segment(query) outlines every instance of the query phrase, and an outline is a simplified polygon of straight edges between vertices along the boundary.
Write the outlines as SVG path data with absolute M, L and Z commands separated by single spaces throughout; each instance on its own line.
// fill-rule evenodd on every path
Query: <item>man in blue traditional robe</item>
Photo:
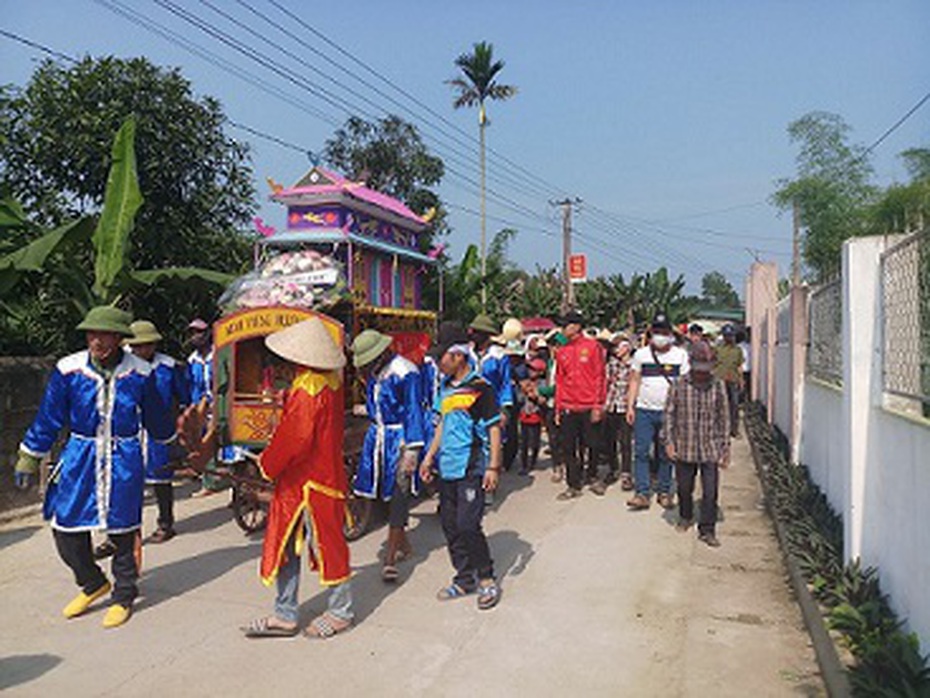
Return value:
M 141 359 L 150 363 L 161 400 L 170 407 L 172 418 L 185 408 L 190 397 L 185 365 L 158 351 L 158 345 L 163 338 L 154 324 L 146 320 L 138 320 L 129 325 L 134 334 L 127 342 L 131 352 Z M 172 447 L 159 441 L 147 430 L 143 429 L 142 436 L 145 465 L 146 483 L 153 488 L 158 507 L 157 529 L 149 540 L 154 543 L 166 542 L 175 536 L 174 523 L 173 471 L 171 467 Z
M 189 340 L 193 350 L 187 359 L 187 381 L 190 393 L 189 404 L 196 405 L 205 399 L 209 406 L 213 404 L 213 363 L 214 355 L 211 326 L 201 318 L 196 318 L 188 324 Z M 193 493 L 192 497 L 206 497 L 221 491 L 228 486 L 228 482 L 215 474 L 217 465 L 215 459 L 205 465 L 201 489 Z M 225 462 L 232 462 L 243 458 L 236 446 L 226 446 L 220 451 L 219 460 Z
M 140 434 L 143 427 L 158 441 L 169 442 L 175 434 L 169 410 L 159 396 L 151 365 L 123 351 L 121 341 L 131 335 L 129 314 L 114 307 L 98 307 L 91 310 L 77 329 L 85 331 L 88 349 L 62 358 L 51 373 L 37 417 L 24 437 L 16 467 L 18 485 L 27 486 L 44 458 L 48 455 L 63 429 L 69 430 L 69 437 L 49 476 L 44 505 L 44 517 L 50 521 L 59 555 L 72 571 L 82 591 L 62 610 L 67 619 L 83 614 L 93 602 L 110 592 L 112 586 L 93 558 L 90 531 L 106 530 L 116 546 L 111 568 L 114 576 L 113 601 L 103 620 L 104 627 L 116 627 L 128 621 L 137 592 L 138 567 L 134 553 L 135 534 L 141 526 L 145 474 Z
M 352 344 L 353 364 L 367 375 L 366 398 L 367 415 L 371 422 L 364 441 L 362 454 L 354 485 L 354 491 L 359 496 L 372 499 L 379 498 L 389 502 L 389 532 L 382 576 L 386 582 L 396 581 L 399 575 L 396 565 L 398 553 L 406 557 L 412 552 L 405 531 L 409 516 L 409 496 L 411 489 L 415 495 L 419 455 L 424 445 L 424 414 L 421 393 L 421 377 L 415 364 L 390 350 L 392 338 L 374 330 L 365 330 L 356 337 Z

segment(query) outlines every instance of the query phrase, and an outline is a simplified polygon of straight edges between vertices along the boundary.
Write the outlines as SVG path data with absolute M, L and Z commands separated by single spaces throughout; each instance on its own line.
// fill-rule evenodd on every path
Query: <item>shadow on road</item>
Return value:
M 29 539 L 38 531 L 44 527 L 40 525 L 32 525 L 0 533 L 0 550 Z
M 179 534 L 189 534 L 198 533 L 214 529 L 227 523 L 233 518 L 231 510 L 225 505 L 225 499 L 222 505 L 215 508 L 199 512 L 191 516 L 184 518 L 179 518 L 175 526 Z
M 521 538 L 517 532 L 510 530 L 493 532 L 489 537 L 489 543 L 497 577 L 502 583 L 506 577 L 513 577 L 521 575 L 535 554 L 532 545 Z
M 172 597 L 181 595 L 210 582 L 249 560 L 257 561 L 261 551 L 261 543 L 254 542 L 247 545 L 222 548 L 205 552 L 199 555 L 174 562 L 150 569 L 146 572 L 139 587 L 146 595 L 136 606 L 136 611 L 151 608 Z
M 60 656 L 49 654 L 38 654 L 36 655 L 16 655 L 0 658 L 0 690 L 4 690 L 30 682 L 40 677 L 53 669 L 63 661 Z
M 529 475 L 519 475 L 516 469 L 502 473 L 499 486 L 494 494 L 494 502 L 487 508 L 496 512 L 508 497 L 532 485 L 534 481 L 534 477 Z M 541 473 L 548 472 L 541 469 L 534 470 L 538 479 Z

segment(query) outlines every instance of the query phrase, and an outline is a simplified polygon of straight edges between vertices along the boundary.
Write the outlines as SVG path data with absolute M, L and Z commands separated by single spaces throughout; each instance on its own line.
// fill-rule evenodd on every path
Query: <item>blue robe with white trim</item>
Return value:
M 155 378 L 156 388 L 163 403 L 169 407 L 171 418 L 176 414 L 175 407 L 182 408 L 186 406 L 190 397 L 186 367 L 164 354 L 156 353 L 151 362 L 152 372 Z M 159 441 L 148 430 L 143 428 L 142 433 L 146 478 L 146 484 L 159 484 L 172 483 L 173 471 L 166 466 L 171 462 L 170 444 Z
M 49 478 L 43 512 L 55 529 L 72 532 L 105 529 L 112 533 L 128 532 L 141 527 L 144 481 L 144 469 L 140 430 L 144 427 L 158 441 L 167 442 L 175 435 L 169 408 L 161 399 L 150 364 L 125 352 L 108 381 L 92 366 L 88 350 L 62 358 L 51 373 L 37 417 L 25 435 L 20 449 L 34 456 L 46 457 L 63 429 L 69 429 L 70 435 Z
M 371 423 L 366 434 L 359 465 L 354 482 L 354 491 L 359 496 L 373 499 L 379 497 L 386 501 L 391 499 L 402 454 L 405 447 L 420 447 L 424 446 L 423 405 L 421 397 L 421 379 L 417 366 L 402 356 L 396 354 L 377 376 L 369 378 L 366 388 L 366 408 Z
M 213 388 L 212 384 L 213 374 L 213 350 L 211 349 L 205 357 L 196 350 L 189 355 L 187 362 L 187 377 L 190 393 L 189 404 L 196 405 L 205 397 L 208 403 L 213 403 Z
M 490 383 L 494 389 L 499 409 L 514 405 L 513 384 L 511 374 L 510 359 L 504 352 L 504 348 L 496 344 L 492 344 L 487 349 L 478 359 L 478 371 L 481 376 Z
M 432 442 L 439 420 L 439 414 L 433 409 L 439 394 L 443 376 L 435 360 L 428 355 L 419 369 L 421 378 L 421 396 L 423 407 L 424 448 L 421 454 L 421 460 L 425 455 L 427 450 Z

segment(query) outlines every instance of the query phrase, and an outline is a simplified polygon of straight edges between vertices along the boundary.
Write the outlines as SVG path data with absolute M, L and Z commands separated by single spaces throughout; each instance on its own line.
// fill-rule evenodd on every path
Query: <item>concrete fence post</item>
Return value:
M 791 289 L 790 298 L 790 337 L 791 409 L 791 417 L 789 438 L 790 450 L 790 462 L 797 464 L 801 462 L 801 449 L 804 391 L 806 372 L 806 361 L 808 338 L 809 289 L 805 286 L 796 286 Z
M 764 389 L 760 382 L 760 366 L 765 362 L 771 376 L 773 367 L 767 356 L 763 356 L 761 351 L 763 344 L 762 329 L 769 310 L 774 309 L 777 303 L 778 283 L 777 265 L 772 262 L 754 262 L 751 267 L 749 278 L 747 282 L 746 319 L 748 326 L 752 329 L 751 346 L 750 350 L 753 364 L 751 375 L 750 393 L 752 400 L 759 400 Z M 769 342 L 769 347 L 773 348 L 774 341 L 766 335 Z M 774 326 L 774 319 L 768 323 L 769 327 Z M 767 399 L 772 395 L 772 391 L 768 390 Z M 771 417 L 771 404 L 767 406 Z
M 881 301 L 881 254 L 887 246 L 887 238 L 875 236 L 849 239 L 842 246 L 842 313 L 843 421 L 844 461 L 847 465 L 844 558 L 850 561 L 863 555 L 863 535 L 864 507 L 869 486 L 874 487 L 880 455 L 874 433 L 877 407 L 881 406 L 882 394 Z

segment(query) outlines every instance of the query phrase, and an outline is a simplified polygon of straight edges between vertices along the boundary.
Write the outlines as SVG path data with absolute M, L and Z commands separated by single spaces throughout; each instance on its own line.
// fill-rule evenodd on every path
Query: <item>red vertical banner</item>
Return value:
M 580 283 L 587 281 L 587 259 L 585 254 L 572 254 L 569 258 L 569 278 L 572 283 Z

